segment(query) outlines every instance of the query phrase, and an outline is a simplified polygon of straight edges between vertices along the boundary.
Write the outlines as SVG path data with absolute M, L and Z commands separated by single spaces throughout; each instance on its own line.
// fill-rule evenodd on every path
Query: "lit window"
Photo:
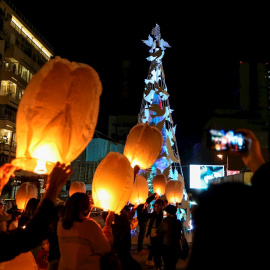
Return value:
M 14 83 L 8 80 L 5 80 L 1 81 L 1 84 L 0 95 L 4 96 L 8 95 L 14 98 L 16 98 L 16 91 L 17 85 Z

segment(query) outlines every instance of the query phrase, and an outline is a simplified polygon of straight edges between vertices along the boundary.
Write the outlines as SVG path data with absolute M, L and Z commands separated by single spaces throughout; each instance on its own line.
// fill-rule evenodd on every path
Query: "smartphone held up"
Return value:
M 210 149 L 218 151 L 227 151 L 231 153 L 245 153 L 247 150 L 247 142 L 245 138 L 245 134 L 242 132 L 238 132 L 231 130 L 224 131 L 226 130 L 209 129 L 207 132 L 207 145 Z

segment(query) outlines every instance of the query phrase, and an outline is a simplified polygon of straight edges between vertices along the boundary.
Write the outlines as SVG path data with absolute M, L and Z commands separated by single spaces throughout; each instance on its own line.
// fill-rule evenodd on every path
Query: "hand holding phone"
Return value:
M 247 150 L 247 142 L 245 138 L 245 133 L 243 132 L 237 132 L 232 130 L 224 131 L 226 130 L 209 129 L 207 133 L 207 145 L 210 149 L 218 151 L 227 151 L 233 153 L 245 153 Z

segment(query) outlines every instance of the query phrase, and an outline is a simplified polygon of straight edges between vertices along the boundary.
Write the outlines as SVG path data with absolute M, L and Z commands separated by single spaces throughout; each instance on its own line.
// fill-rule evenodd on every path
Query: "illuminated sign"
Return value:
M 193 189 L 207 189 L 210 181 L 211 180 L 215 178 L 224 177 L 224 166 L 222 165 L 190 165 L 190 188 Z

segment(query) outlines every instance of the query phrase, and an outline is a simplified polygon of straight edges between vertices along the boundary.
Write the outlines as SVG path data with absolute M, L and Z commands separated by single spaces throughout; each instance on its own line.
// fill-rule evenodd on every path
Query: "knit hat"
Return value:
M 177 207 L 173 205 L 168 205 L 167 207 L 166 205 L 165 211 L 170 214 L 175 215 L 177 211 Z

